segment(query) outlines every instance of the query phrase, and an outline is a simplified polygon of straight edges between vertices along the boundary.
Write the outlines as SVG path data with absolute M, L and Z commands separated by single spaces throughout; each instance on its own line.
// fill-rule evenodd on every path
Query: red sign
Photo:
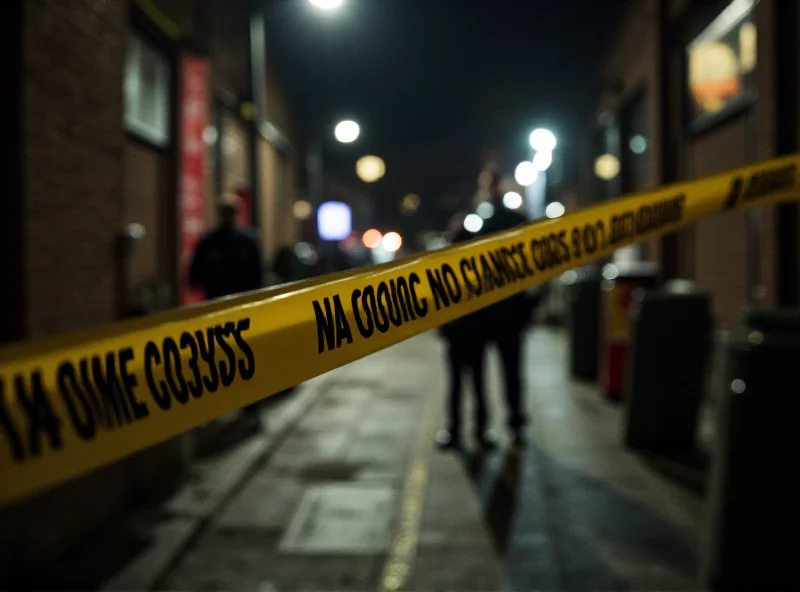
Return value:
M 240 205 L 237 216 L 237 224 L 240 226 L 247 227 L 251 226 L 251 201 L 249 189 L 242 188 L 236 191 L 236 193 L 240 200 Z
M 204 134 L 209 118 L 209 64 L 207 59 L 196 57 L 185 57 L 182 61 L 181 69 L 180 124 L 180 158 L 179 165 L 180 181 L 179 218 L 181 238 L 180 245 L 180 304 L 185 305 L 201 302 L 204 298 L 203 293 L 190 285 L 188 281 L 189 268 L 197 245 L 205 230 L 206 173 L 206 148 L 204 140 Z

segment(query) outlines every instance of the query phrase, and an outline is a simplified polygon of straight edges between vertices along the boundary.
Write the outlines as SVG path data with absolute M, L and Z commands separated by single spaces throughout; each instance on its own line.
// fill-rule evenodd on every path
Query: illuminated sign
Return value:
M 349 237 L 352 232 L 352 215 L 350 207 L 346 203 L 329 201 L 319 205 L 317 216 L 317 223 L 319 236 L 324 240 L 333 241 L 340 241 Z

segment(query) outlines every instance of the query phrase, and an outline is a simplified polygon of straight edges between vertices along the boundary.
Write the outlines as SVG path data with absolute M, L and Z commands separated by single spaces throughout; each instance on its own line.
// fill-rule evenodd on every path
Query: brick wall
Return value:
M 30 339 L 108 322 L 114 319 L 117 313 L 115 239 L 122 220 L 122 162 L 124 137 L 121 129 L 122 111 L 122 69 L 127 11 L 122 2 L 26 0 L 24 4 L 22 109 L 23 200 L 22 221 L 27 300 L 25 314 L 26 334 Z M 0 579 L 28 566 L 45 565 L 76 540 L 69 534 L 100 525 L 118 510 L 125 495 L 126 481 L 118 476 L 119 468 L 112 468 L 24 503 L 3 510 L 0 543 Z
M 27 336 L 38 337 L 111 321 L 117 313 L 115 240 L 122 223 L 122 178 L 124 135 L 121 126 L 123 114 L 122 80 L 127 14 L 125 3 L 84 0 L 61 2 L 30 0 L 25 3 L 24 65 L 27 73 L 23 88 L 24 106 L 24 202 L 26 265 L 28 273 Z

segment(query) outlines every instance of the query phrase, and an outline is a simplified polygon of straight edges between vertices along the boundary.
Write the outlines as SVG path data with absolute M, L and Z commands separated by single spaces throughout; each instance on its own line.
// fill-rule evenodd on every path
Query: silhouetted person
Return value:
M 447 428 L 439 432 L 436 438 L 438 446 L 443 449 L 461 448 L 461 411 L 464 392 L 464 373 L 471 377 L 475 395 L 475 437 L 480 446 L 486 449 L 493 447 L 496 439 L 492 433 L 487 430 L 488 418 L 486 404 L 484 373 L 484 361 L 485 341 L 482 326 L 480 311 L 455 320 L 441 327 L 440 332 L 447 342 L 448 391 L 447 402 Z M 473 234 L 463 228 L 463 216 L 461 216 L 453 236 L 453 244 L 474 238 Z
M 190 271 L 190 282 L 195 286 L 202 289 L 209 300 L 263 288 L 263 265 L 259 240 L 254 230 L 248 228 L 238 227 L 236 219 L 240 204 L 238 196 L 230 195 L 222 199 L 219 206 L 219 225 L 203 237 L 197 246 Z
M 484 310 L 483 323 L 486 330 L 487 344 L 493 342 L 497 345 L 502 361 L 508 413 L 508 421 L 514 444 L 521 445 L 525 444 L 524 429 L 526 422 L 522 396 L 522 377 L 521 358 L 524 329 L 530 319 L 532 303 L 527 294 L 523 292 L 510 297 L 491 306 Z M 485 221 L 480 233 L 482 236 L 524 224 L 527 220 L 523 215 L 504 206 L 502 202 L 501 179 L 499 174 L 495 172 L 491 177 L 489 188 L 490 199 L 494 208 L 494 214 Z
M 190 269 L 190 284 L 203 290 L 208 300 L 263 288 L 263 274 L 261 250 L 257 235 L 252 229 L 237 227 L 237 215 L 240 202 L 238 196 L 228 195 L 221 200 L 219 206 L 219 225 L 201 239 L 196 249 Z M 257 419 L 257 404 L 245 407 L 245 412 Z

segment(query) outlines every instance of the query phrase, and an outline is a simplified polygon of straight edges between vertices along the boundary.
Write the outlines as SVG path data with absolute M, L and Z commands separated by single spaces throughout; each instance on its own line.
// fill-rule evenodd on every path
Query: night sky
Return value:
M 363 132 L 356 146 L 340 146 L 330 141 L 326 147 L 326 166 L 342 170 L 351 168 L 356 157 L 366 153 L 385 153 L 404 149 L 407 145 L 468 133 L 475 143 L 513 152 L 512 160 L 527 155 L 527 137 L 533 126 L 546 125 L 555 131 L 567 149 L 584 122 L 578 119 L 595 98 L 596 69 L 617 14 L 617 0 L 346 0 L 341 10 L 332 14 L 320 13 L 299 0 L 270 0 L 267 15 L 269 58 L 276 64 L 289 96 L 292 114 L 305 139 L 324 134 L 331 138 L 333 125 L 343 117 L 358 120 Z

